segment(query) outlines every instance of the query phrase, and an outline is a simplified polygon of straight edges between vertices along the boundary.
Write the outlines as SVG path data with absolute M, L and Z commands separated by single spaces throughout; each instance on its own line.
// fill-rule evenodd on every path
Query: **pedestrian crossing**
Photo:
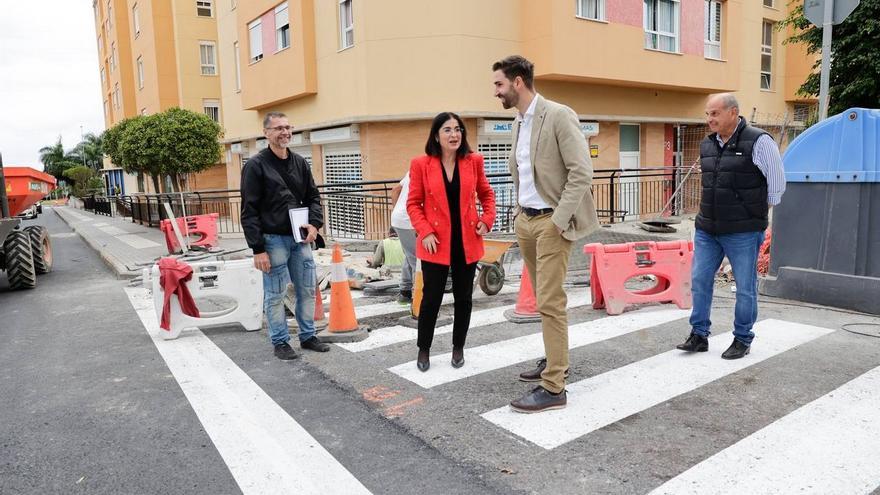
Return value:
M 544 352 L 541 332 L 468 349 L 467 358 L 469 365 L 458 370 L 451 366 L 451 352 L 433 357 L 431 373 L 423 373 L 416 368 L 416 362 L 412 361 L 390 368 L 390 371 L 424 388 L 430 388 L 480 374 L 542 357 Z M 645 328 L 670 322 L 687 316 L 688 312 L 676 309 L 649 308 L 636 311 L 616 317 L 613 316 L 569 326 L 569 349 L 573 349 L 616 337 Z
M 544 355 L 540 323 L 514 325 L 503 316 L 514 304 L 494 304 L 490 298 L 476 294 L 469 337 L 464 368 L 452 369 L 449 352 L 432 354 L 430 371 L 420 372 L 413 361 L 417 329 L 395 324 L 373 329 L 366 341 L 334 344 L 343 354 L 330 357 L 358 364 L 350 375 L 334 377 L 356 389 L 362 389 L 361 383 L 384 383 L 389 388 L 372 392 L 370 397 L 401 394 L 403 404 L 417 404 L 412 414 L 443 416 L 443 400 L 431 401 L 432 394 L 442 397 L 454 396 L 457 402 L 478 405 L 459 409 L 448 427 L 466 422 L 492 434 L 487 436 L 504 445 L 494 450 L 525 453 L 569 451 L 608 427 L 655 407 L 701 391 L 705 387 L 766 364 L 834 333 L 836 329 L 773 318 L 759 320 L 754 329 L 759 338 L 748 356 L 738 360 L 722 360 L 720 355 L 733 338 L 729 332 L 712 336 L 708 353 L 687 354 L 669 347 L 655 347 L 663 339 L 645 337 L 664 334 L 671 326 L 683 338 L 689 312 L 667 304 L 634 308 L 616 317 L 586 309 L 591 302 L 589 288 L 569 288 L 569 344 L 574 366 L 600 344 L 637 335 L 646 339 L 646 350 L 634 361 L 567 383 L 568 407 L 538 414 L 521 414 L 511 411 L 507 402 L 517 396 L 485 394 L 486 385 L 510 385 L 525 365 Z M 620 493 L 672 494 L 687 493 L 870 493 L 880 487 L 880 370 L 879 366 L 812 401 L 744 433 L 734 444 L 708 453 L 678 471 L 670 473 L 643 490 L 620 489 Z M 357 318 L 384 317 L 409 310 L 395 301 L 371 303 L 372 297 L 355 298 Z M 438 327 L 434 335 L 452 333 L 452 324 Z M 505 384 L 495 383 L 498 370 L 510 377 Z M 505 293 L 516 293 L 519 287 L 507 285 Z M 451 304 L 452 295 L 446 295 L 442 304 Z
M 552 449 L 633 414 L 693 390 L 708 383 L 760 362 L 831 332 L 829 329 L 775 320 L 764 320 L 755 325 L 755 332 L 761 336 L 760 345 L 750 354 L 748 359 L 724 360 L 719 357 L 731 340 L 731 333 L 722 334 L 709 338 L 709 352 L 692 354 L 674 350 L 568 385 L 569 402 L 566 408 L 537 415 L 525 415 L 512 412 L 507 406 L 483 414 L 482 418 L 546 449 Z

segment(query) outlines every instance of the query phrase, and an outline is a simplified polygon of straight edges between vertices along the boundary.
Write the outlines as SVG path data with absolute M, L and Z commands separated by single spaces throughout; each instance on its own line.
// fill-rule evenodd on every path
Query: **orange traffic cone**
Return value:
M 322 296 L 320 291 L 320 287 L 316 284 L 316 292 L 314 320 L 317 325 L 321 325 L 326 324 L 325 317 L 325 312 L 323 306 Z
M 367 336 L 366 327 L 358 325 L 349 286 L 348 275 L 343 260 L 342 252 L 340 246 L 336 243 L 332 257 L 330 310 L 329 323 L 325 332 L 321 332 L 320 336 L 322 340 L 330 342 L 348 342 L 362 340 Z
M 417 259 L 416 268 L 413 285 L 413 294 L 411 306 L 411 317 L 417 320 L 419 316 L 420 307 L 423 296 L 423 291 L 424 283 L 421 265 L 421 260 Z
M 520 289 L 517 302 L 514 309 L 505 311 L 504 315 L 510 321 L 516 323 L 523 323 L 539 321 L 541 317 L 537 310 L 537 306 L 535 292 L 530 279 L 529 272 L 524 264 L 522 273 Z

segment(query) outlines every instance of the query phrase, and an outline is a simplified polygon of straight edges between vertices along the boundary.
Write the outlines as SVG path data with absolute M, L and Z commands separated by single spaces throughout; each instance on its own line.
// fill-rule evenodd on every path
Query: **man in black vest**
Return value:
M 739 114 L 739 105 L 733 94 L 725 93 L 710 97 L 706 106 L 707 123 L 712 133 L 702 141 L 700 150 L 702 177 L 702 193 L 699 213 L 696 219 L 695 246 L 692 273 L 693 308 L 690 320 L 692 331 L 688 339 L 676 348 L 690 352 L 707 352 L 711 324 L 710 317 L 715 275 L 725 255 L 730 261 L 737 286 L 732 345 L 721 355 L 725 359 L 738 359 L 748 354 L 754 335 L 752 328 L 757 318 L 757 257 L 768 225 L 769 207 L 779 203 L 786 187 L 780 152 L 772 137 L 763 130 L 750 126 Z
M 299 328 L 300 348 L 321 352 L 328 352 L 330 347 L 315 336 L 314 316 L 316 268 L 310 245 L 317 237 L 319 228 L 323 225 L 323 213 L 318 189 L 305 159 L 289 150 L 292 129 L 285 114 L 278 112 L 268 112 L 264 118 L 263 125 L 268 147 L 249 159 L 242 171 L 241 190 L 241 222 L 248 246 L 253 250 L 255 267 L 263 272 L 264 310 L 268 325 L 268 331 L 276 358 L 290 360 L 299 357 L 288 342 L 290 338 L 283 303 L 288 283 L 292 283 L 296 297 L 295 315 Z M 308 208 L 308 224 L 295 226 L 302 231 L 303 242 L 295 242 L 289 212 L 290 208 Z

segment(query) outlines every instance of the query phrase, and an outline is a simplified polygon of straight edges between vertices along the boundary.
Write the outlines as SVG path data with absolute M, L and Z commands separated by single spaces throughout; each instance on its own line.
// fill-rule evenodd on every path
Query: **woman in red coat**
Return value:
M 496 215 L 494 194 L 485 175 L 483 157 L 470 149 L 464 124 L 459 116 L 445 111 L 434 118 L 425 149 L 426 155 L 412 159 L 410 171 L 410 188 L 407 203 L 407 211 L 417 234 L 416 255 L 421 260 L 424 286 L 418 321 L 418 370 L 428 371 L 430 349 L 447 277 L 451 273 L 453 283 L 454 311 L 452 366 L 458 368 L 464 364 L 463 350 L 471 316 L 473 284 L 477 263 L 484 253 L 482 236 L 491 230 Z M 483 211 L 481 216 L 474 201 L 478 199 Z

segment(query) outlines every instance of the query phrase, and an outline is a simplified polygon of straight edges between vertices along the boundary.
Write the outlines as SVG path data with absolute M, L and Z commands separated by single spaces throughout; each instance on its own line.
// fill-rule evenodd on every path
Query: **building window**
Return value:
M 98 31 L 97 37 L 98 51 L 100 55 L 103 51 L 103 42 L 102 44 L 103 39 L 102 34 Z
M 233 42 L 234 55 L 235 75 L 235 90 L 240 92 L 241 88 L 240 62 L 240 49 L 238 41 Z
M 811 103 L 795 103 L 793 106 L 793 120 L 799 122 L 806 123 L 815 119 L 818 111 L 818 105 Z
M 136 61 L 137 73 L 138 88 L 143 90 L 144 84 L 144 68 L 142 58 L 143 57 L 139 56 Z
M 216 69 L 215 42 L 210 41 L 199 41 L 200 48 L 200 52 L 201 74 L 212 76 L 217 74 Z
M 346 49 L 354 45 L 353 24 L 352 0 L 339 0 L 339 16 L 340 40 L 341 48 Z
M 288 10 L 288 2 L 285 1 L 275 8 L 276 43 L 276 49 L 280 50 L 290 47 L 290 42 L 289 17 Z
M 766 90 L 770 90 L 772 86 L 772 63 L 773 41 L 773 36 L 774 24 L 769 21 L 764 21 L 762 27 L 761 62 L 761 76 L 760 88 Z
M 596 20 L 605 20 L 605 0 L 576 0 L 576 16 L 580 18 Z
M 197 15 L 201 17 L 213 17 L 213 0 L 196 0 L 197 11 Z
M 645 47 L 651 49 L 677 53 L 679 49 L 679 0 L 644 0 L 644 13 Z
M 136 3 L 132 8 L 132 17 L 133 21 L 134 33 L 135 38 L 137 38 L 140 32 L 140 28 L 139 11 L 138 6 Z
M 113 15 L 112 6 L 112 0 L 108 0 L 107 5 L 107 30 L 109 31 L 112 27 L 112 19 Z
M 771 7 L 771 9 L 774 5 L 774 0 L 763 0 L 763 5 L 767 7 Z
M 231 10 L 235 10 L 237 6 L 237 1 L 235 0 L 231 0 Z
M 259 20 L 254 21 L 248 25 L 249 36 L 250 62 L 255 62 L 261 60 L 263 56 L 262 38 L 261 21 Z
M 105 120 L 108 116 L 109 112 L 108 104 L 108 100 L 104 99 L 106 100 L 103 100 L 103 109 Z
M 100 75 L 102 86 L 104 85 L 106 80 L 106 76 L 104 67 L 101 67 L 100 71 Z
M 145 107 L 141 109 L 140 113 L 142 116 L 146 116 L 147 115 L 147 111 L 146 107 Z
M 114 87 L 113 98 L 113 105 L 114 109 L 119 109 L 120 104 L 119 99 L 119 85 L 117 82 Z
M 115 70 L 116 66 L 116 53 L 115 42 L 111 42 L 110 67 L 110 71 L 112 72 Z
M 203 110 L 206 115 L 216 122 L 220 123 L 220 105 L 219 100 L 210 99 L 204 99 L 203 102 Z
M 717 0 L 705 0 L 704 16 L 705 20 L 705 25 L 704 56 L 708 58 L 721 59 L 721 3 Z

